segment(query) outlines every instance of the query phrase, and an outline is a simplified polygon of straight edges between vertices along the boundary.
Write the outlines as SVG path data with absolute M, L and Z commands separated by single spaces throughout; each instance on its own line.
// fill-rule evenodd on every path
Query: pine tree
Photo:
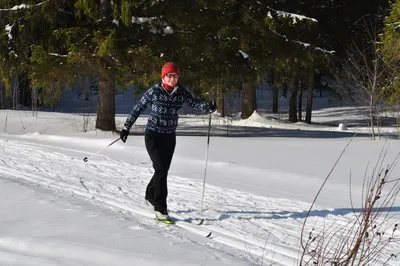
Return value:
M 189 33 L 184 41 L 188 48 L 184 55 L 177 52 L 178 58 L 183 59 L 190 68 L 190 77 L 192 82 L 198 86 L 213 90 L 216 95 L 227 94 L 231 90 L 242 90 L 243 101 L 242 108 L 242 119 L 250 116 L 256 108 L 255 86 L 260 78 L 264 77 L 266 72 L 274 68 L 278 60 L 285 61 L 289 57 L 293 55 L 292 50 L 296 49 L 300 52 L 307 52 L 305 44 L 301 42 L 299 36 L 310 28 L 313 23 L 312 19 L 287 13 L 274 9 L 275 1 L 247 1 L 245 5 L 240 1 L 190 1 L 191 9 L 182 5 L 183 10 L 191 10 L 189 19 L 184 15 L 179 17 L 185 32 Z M 202 16 L 196 16 L 193 12 L 197 10 Z M 171 14 L 173 19 L 176 10 L 166 15 Z M 179 5 L 174 3 L 174 8 Z
M 159 71 L 164 61 L 176 61 L 182 70 L 181 82 L 206 98 L 217 98 L 221 109 L 224 96 L 232 91 L 243 90 L 242 118 L 247 118 L 256 108 L 255 88 L 258 81 L 268 73 L 278 73 L 282 82 L 287 84 L 294 79 L 309 86 L 308 92 L 306 122 L 311 123 L 312 93 L 315 73 L 323 68 L 328 58 L 340 57 L 345 48 L 348 36 L 354 37 L 356 33 L 352 31 L 354 22 L 363 14 L 384 5 L 383 0 L 367 4 L 356 1 L 287 1 L 243 1 L 179 0 L 150 1 L 110 0 L 96 1 L 92 0 L 26 1 L 29 7 L 17 11 L 11 8 L 18 4 L 16 0 L 5 0 L 0 3 L 1 12 L 8 15 L 0 17 L 2 31 L 0 49 L 0 72 L 4 81 L 10 83 L 12 77 L 27 77 L 32 89 L 40 91 L 40 98 L 43 103 L 52 104 L 58 99 L 65 88 L 78 82 L 78 77 L 99 78 L 99 101 L 96 128 L 104 130 L 115 130 L 115 104 L 114 100 L 115 86 L 124 87 L 134 83 L 136 93 L 159 79 Z M 301 108 L 302 104 L 298 86 L 291 87 L 292 103 L 291 109 Z M 11 41 L 7 38 L 6 25 L 10 25 L 15 38 Z M 290 111 L 291 121 L 297 121 L 296 112 Z M 335 55 L 331 56 L 330 50 L 335 50 Z M 349 12 L 353 8 L 356 15 Z
M 39 42 L 44 36 L 41 31 L 34 27 L 35 24 L 39 24 L 44 20 L 43 16 L 39 15 L 39 10 L 44 9 L 45 3 L 31 0 L 24 3 L 26 4 L 20 4 L 20 1 L 12 0 L 5 0 L 0 3 L 0 75 L 1 79 L 5 85 L 7 91 L 7 95 L 11 95 L 13 99 L 13 106 L 15 107 L 20 103 L 29 104 L 29 99 L 23 99 L 23 95 L 29 95 L 30 89 L 28 77 L 29 67 L 29 60 L 31 52 L 30 45 L 34 42 Z
M 53 76 L 58 76 L 61 84 L 71 84 L 77 76 L 98 77 L 98 99 L 96 128 L 101 130 L 112 131 L 116 130 L 115 119 L 115 100 L 116 86 L 125 87 L 130 84 L 148 84 L 155 78 L 154 65 L 160 66 L 159 57 L 152 52 L 152 41 L 153 37 L 151 32 L 160 30 L 153 27 L 152 21 L 140 18 L 146 17 L 146 11 L 149 4 L 145 1 L 101 1 L 81 0 L 73 1 L 63 1 L 63 6 L 58 8 L 71 15 L 66 24 L 57 25 L 57 29 L 52 31 L 51 38 L 33 47 L 33 55 L 32 60 L 36 75 L 32 78 L 38 83 L 49 85 L 51 81 L 46 77 Z
M 385 92 L 386 96 L 391 104 L 400 104 L 400 69 L 399 65 L 400 59 L 400 0 L 396 0 L 392 5 L 390 14 L 385 20 L 384 32 L 381 36 L 382 43 L 380 51 L 390 66 L 394 74 L 394 75 L 391 79 L 390 84 L 385 88 Z
M 274 103 L 277 104 L 277 96 L 276 87 L 280 84 L 289 88 L 289 121 L 296 122 L 302 118 L 302 86 L 298 86 L 306 81 L 309 77 L 308 71 L 314 71 L 314 69 L 309 67 L 314 62 L 321 62 L 331 53 L 328 49 L 327 45 L 317 38 L 320 33 L 317 27 L 319 22 L 308 15 L 311 13 L 304 3 L 293 2 L 284 4 L 278 2 L 275 6 L 273 11 L 270 11 L 270 15 L 267 21 L 272 33 L 275 38 L 273 41 L 275 45 L 273 54 L 275 55 L 271 69 L 275 73 L 279 73 L 279 80 L 274 79 L 275 97 Z M 306 109 L 311 110 L 312 106 L 312 101 L 308 100 Z M 274 110 L 277 111 L 277 106 L 274 106 Z M 306 118 L 311 120 L 311 115 Z M 284 7 L 285 12 L 281 11 Z

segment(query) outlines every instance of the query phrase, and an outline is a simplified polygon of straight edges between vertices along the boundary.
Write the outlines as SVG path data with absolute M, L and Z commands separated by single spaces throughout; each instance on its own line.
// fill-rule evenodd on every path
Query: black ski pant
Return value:
M 151 131 L 146 131 L 145 140 L 145 146 L 153 164 L 154 172 L 153 176 L 146 189 L 145 199 L 149 201 L 153 205 L 155 210 L 165 214 L 167 213 L 167 195 L 168 197 L 167 180 L 168 172 L 170 167 L 176 144 L 176 137 L 175 133 L 167 134 L 158 133 Z

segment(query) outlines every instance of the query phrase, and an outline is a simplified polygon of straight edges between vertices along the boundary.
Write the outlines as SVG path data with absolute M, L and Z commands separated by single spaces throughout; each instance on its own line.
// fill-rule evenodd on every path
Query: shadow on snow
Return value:
M 355 132 L 337 131 L 323 131 L 311 130 L 289 129 L 267 128 L 238 126 L 230 127 L 228 130 L 226 127 L 218 126 L 212 126 L 211 132 L 211 136 L 226 137 L 247 137 L 245 138 L 253 137 L 265 137 L 288 138 L 318 138 L 322 139 L 343 138 L 350 138 L 354 136 Z M 207 127 L 201 126 L 186 126 L 184 127 L 178 127 L 176 134 L 178 136 L 207 136 Z M 135 126 L 134 131 L 132 129 L 129 135 L 143 135 L 144 133 L 145 126 L 139 125 L 141 126 Z M 357 133 L 356 137 L 370 137 L 370 134 L 361 133 Z M 384 138 L 395 138 L 397 136 L 385 135 Z
M 308 211 L 309 210 L 305 210 L 300 212 L 293 212 L 287 211 L 273 212 L 245 211 L 229 211 L 225 212 L 218 220 L 222 220 L 227 218 L 234 214 L 234 215 L 238 216 L 238 219 L 286 219 L 290 218 L 295 219 L 302 219 L 307 217 Z M 309 217 L 327 217 L 328 215 L 343 216 L 352 213 L 360 213 L 364 210 L 360 208 L 337 208 L 339 209 L 325 210 L 313 210 L 309 213 Z M 400 206 L 395 206 L 391 207 L 379 208 L 374 208 L 374 212 L 390 213 L 391 212 L 400 212 Z M 240 214 L 255 214 L 251 217 L 240 217 Z

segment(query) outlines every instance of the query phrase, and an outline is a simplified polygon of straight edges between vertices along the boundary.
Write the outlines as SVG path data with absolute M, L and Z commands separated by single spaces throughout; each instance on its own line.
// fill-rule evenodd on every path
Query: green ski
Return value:
M 174 224 L 174 222 L 170 219 L 163 219 L 155 218 L 155 220 L 156 220 L 169 225 Z

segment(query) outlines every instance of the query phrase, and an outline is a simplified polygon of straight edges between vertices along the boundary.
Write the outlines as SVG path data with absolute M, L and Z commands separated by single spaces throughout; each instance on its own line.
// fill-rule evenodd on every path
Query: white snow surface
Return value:
M 309 215 L 305 231 L 306 237 L 312 228 L 319 234 L 328 228 L 344 226 L 354 219 L 353 207 L 359 214 L 362 198 L 364 175 L 371 172 L 382 150 L 386 149 L 384 166 L 391 163 L 400 152 L 400 141 L 394 136 L 372 141 L 365 133 L 367 129 L 360 127 L 348 127 L 346 131 L 338 130 L 338 124 L 328 126 L 330 120 L 349 122 L 348 108 L 319 109 L 315 113 L 317 124 L 308 125 L 303 123 L 289 124 L 266 118 L 265 114 L 255 113 L 248 120 L 233 119 L 229 121 L 213 114 L 207 171 L 205 173 L 205 157 L 207 149 L 207 116 L 181 116 L 177 139 L 177 145 L 168 180 L 169 187 L 168 206 L 170 214 L 176 221 L 176 225 L 166 225 L 154 220 L 154 214 L 144 203 L 145 188 L 152 175 L 153 169 L 145 148 L 141 125 L 145 124 L 147 115 L 141 116 L 125 144 L 120 141 L 105 149 L 118 135 L 89 128 L 86 133 L 81 130 L 85 117 L 93 125 L 95 117 L 75 113 L 41 112 L 0 110 L 0 265 L 187 265 L 299 265 L 301 229 L 308 211 L 321 185 L 346 145 L 352 141 L 328 180 Z M 387 223 L 387 235 L 391 234 L 392 225 L 399 222 L 400 201 L 396 198 Z M 384 261 L 392 254 L 398 254 L 400 246 L 398 241 L 389 244 L 381 253 L 380 262 Z M 116 114 L 117 127 L 121 128 L 128 114 L 123 111 Z M 200 210 L 204 172 L 206 176 L 204 211 Z M 399 255 L 384 265 L 400 265 Z M 400 172 L 397 166 L 391 173 L 393 179 L 399 178 Z M 382 128 L 385 133 L 396 133 L 396 128 Z M 206 218 L 202 226 L 197 225 L 201 218 Z M 88 163 L 82 160 L 88 156 Z

